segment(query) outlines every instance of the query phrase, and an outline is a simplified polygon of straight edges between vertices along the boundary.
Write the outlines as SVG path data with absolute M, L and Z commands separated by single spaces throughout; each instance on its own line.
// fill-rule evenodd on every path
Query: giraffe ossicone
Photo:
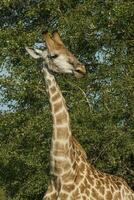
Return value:
M 86 153 L 82 147 L 76 139 L 72 135 L 69 114 L 65 102 L 64 98 L 57 83 L 56 82 L 55 77 L 48 71 L 50 70 L 61 73 L 71 73 L 78 77 L 86 73 L 85 68 L 69 50 L 65 48 L 64 44 L 61 39 L 58 33 L 56 32 L 51 36 L 48 32 L 42 35 L 47 45 L 47 49 L 43 51 L 34 50 L 30 48 L 26 49 L 30 55 L 36 59 L 42 57 L 44 60 L 42 71 L 46 82 L 47 90 L 49 94 L 49 98 L 51 106 L 53 121 L 53 128 L 51 148 L 50 156 L 51 170 L 52 177 L 46 193 L 43 200 L 134 200 L 134 194 L 127 184 L 124 180 L 118 177 L 103 173 L 94 168 L 89 162 L 88 164 Z

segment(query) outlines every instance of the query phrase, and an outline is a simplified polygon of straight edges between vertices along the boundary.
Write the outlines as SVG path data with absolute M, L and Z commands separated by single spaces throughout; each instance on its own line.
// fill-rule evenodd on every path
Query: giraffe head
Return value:
M 44 42 L 46 43 L 47 47 L 47 49 L 43 50 L 27 48 L 26 49 L 31 56 L 37 59 L 39 58 L 43 58 L 50 69 L 50 70 L 55 71 L 59 73 L 71 73 L 75 75 L 76 77 L 80 77 L 84 75 L 86 72 L 85 66 L 80 62 L 78 60 L 65 46 L 63 42 L 60 37 L 59 33 L 58 32 L 54 32 L 51 36 L 48 32 L 44 32 L 43 35 Z
M 86 73 L 85 66 L 79 61 L 78 60 L 65 46 L 58 32 L 56 30 L 51 36 L 48 32 L 44 32 L 43 34 L 43 38 L 46 43 L 50 56 L 50 57 L 53 61 L 53 62 L 58 68 L 62 70 L 63 73 L 75 73 L 73 74 L 77 77 L 80 77 Z

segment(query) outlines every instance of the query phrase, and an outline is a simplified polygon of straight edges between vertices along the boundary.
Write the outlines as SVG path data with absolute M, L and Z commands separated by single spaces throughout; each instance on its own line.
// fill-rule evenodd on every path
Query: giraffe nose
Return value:
M 79 78 L 85 75 L 86 73 L 86 69 L 84 65 L 79 65 L 81 66 L 77 67 L 74 73 L 77 78 Z

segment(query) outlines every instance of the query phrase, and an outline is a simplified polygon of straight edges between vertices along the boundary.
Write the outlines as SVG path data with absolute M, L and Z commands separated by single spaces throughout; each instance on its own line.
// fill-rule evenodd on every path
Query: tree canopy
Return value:
M 0 96 L 1 105 L 0 120 L 0 187 L 4 190 L 6 195 L 5 199 L 35 200 L 41 199 L 47 188 L 49 177 L 49 156 L 52 128 L 52 122 L 48 99 L 45 89 L 45 85 L 38 68 L 40 64 L 28 56 L 25 50 L 25 46 L 42 46 L 42 31 L 46 30 L 53 31 L 57 29 L 60 33 L 66 46 L 72 51 L 87 68 L 87 74 L 84 78 L 77 80 L 70 75 L 59 75 L 55 74 L 57 81 L 60 86 L 67 103 L 71 119 L 72 132 L 85 149 L 87 153 L 89 161 L 99 169 L 103 171 L 121 176 L 126 179 L 130 186 L 134 189 L 134 170 L 133 166 L 134 160 L 134 52 L 134 40 L 133 35 L 134 31 L 133 16 L 134 5 L 132 1 L 114 0 L 46 0 L 1 0 L 0 5 L 0 63 L 1 67 L 0 76 L 0 85 L 1 89 Z

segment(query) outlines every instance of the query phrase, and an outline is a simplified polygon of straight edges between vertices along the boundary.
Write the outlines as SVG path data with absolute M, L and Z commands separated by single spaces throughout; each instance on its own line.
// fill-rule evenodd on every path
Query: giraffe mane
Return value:
M 85 151 L 81 145 L 75 138 L 76 137 L 72 136 L 72 140 L 73 144 L 77 150 L 78 149 L 79 149 L 83 157 L 83 158 L 87 159 L 87 155 Z

